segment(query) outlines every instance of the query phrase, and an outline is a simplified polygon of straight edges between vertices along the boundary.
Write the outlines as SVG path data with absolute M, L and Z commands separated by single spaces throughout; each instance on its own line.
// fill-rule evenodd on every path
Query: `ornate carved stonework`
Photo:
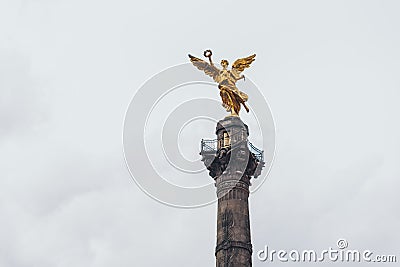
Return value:
M 261 174 L 261 170 L 264 165 L 263 156 L 263 152 L 254 147 L 248 140 L 248 127 L 242 122 L 238 116 L 230 116 L 218 122 L 216 130 L 217 140 L 202 140 L 202 148 L 201 153 L 203 161 L 209 171 L 209 175 L 215 180 L 215 185 L 217 189 L 218 203 L 217 230 L 217 244 L 215 252 L 217 267 L 244 267 L 252 266 L 252 248 L 250 230 L 250 223 L 248 202 L 250 181 L 252 177 L 256 177 Z

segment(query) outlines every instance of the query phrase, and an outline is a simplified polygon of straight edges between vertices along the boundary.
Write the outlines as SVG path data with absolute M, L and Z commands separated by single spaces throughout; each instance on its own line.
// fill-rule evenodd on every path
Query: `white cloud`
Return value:
M 297 1 L 248 3 L 233 1 L 186 3 L 175 1 L 154 1 L 138 3 L 126 1 L 49 1 L 29 2 L 3 1 L 0 5 L 0 169 L 0 240 L 0 265 L 5 267 L 34 266 L 209 266 L 214 264 L 215 206 L 191 210 L 176 209 L 164 206 L 148 197 L 132 182 L 124 163 L 122 152 L 122 123 L 125 110 L 134 92 L 147 78 L 166 67 L 187 61 L 187 53 L 200 54 L 207 48 L 212 48 L 216 59 L 225 58 L 230 59 L 256 52 L 258 60 L 247 73 L 268 98 L 277 124 L 277 158 L 270 176 L 260 191 L 251 196 L 252 236 L 255 251 L 268 244 L 289 248 L 326 248 L 346 234 L 350 245 L 360 246 L 391 254 L 398 252 L 397 216 L 399 160 L 398 119 L 400 40 L 399 33 L 398 1 L 354 1 Z M 254 266 L 265 265 L 254 258 Z

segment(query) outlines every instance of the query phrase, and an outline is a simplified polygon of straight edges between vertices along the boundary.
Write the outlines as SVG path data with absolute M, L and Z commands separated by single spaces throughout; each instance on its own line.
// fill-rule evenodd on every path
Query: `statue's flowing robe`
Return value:
M 245 103 L 248 99 L 248 95 L 238 90 L 234 83 L 233 83 L 228 80 L 224 80 L 219 84 L 220 94 L 223 103 L 225 107 L 230 107 L 230 109 L 233 109 L 234 113 L 239 114 L 239 112 L 241 108 L 241 104 L 244 106 L 247 112 L 249 111 L 247 105 L 246 107 Z
M 249 111 L 245 103 L 248 99 L 247 95 L 239 90 L 236 86 L 236 81 L 240 77 L 236 77 L 235 74 L 225 69 L 220 72 L 216 79 L 219 84 L 220 94 L 224 107 L 226 107 L 228 111 L 230 111 L 235 114 L 239 114 L 241 107 L 241 103 L 245 107 L 246 111 Z

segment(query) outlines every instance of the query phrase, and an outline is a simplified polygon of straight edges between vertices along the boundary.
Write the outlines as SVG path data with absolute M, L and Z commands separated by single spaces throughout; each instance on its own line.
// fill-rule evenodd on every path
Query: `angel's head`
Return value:
M 221 66 L 225 69 L 228 67 L 229 63 L 227 60 L 223 59 L 222 61 L 221 59 Z

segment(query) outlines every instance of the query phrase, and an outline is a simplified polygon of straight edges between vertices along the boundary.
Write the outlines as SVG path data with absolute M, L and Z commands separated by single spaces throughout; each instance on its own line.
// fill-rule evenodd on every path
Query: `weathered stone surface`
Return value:
M 249 151 L 247 138 L 249 134 L 247 125 L 242 122 L 239 117 L 230 116 L 218 122 L 216 130 L 217 138 L 217 149 L 212 153 L 202 151 L 203 160 L 209 171 L 210 176 L 214 179 L 217 190 L 218 202 L 217 229 L 217 243 L 215 251 L 217 267 L 244 267 L 252 266 L 252 249 L 250 229 L 249 207 L 248 202 L 250 181 L 252 177 L 260 173 L 264 163 L 258 159 Z

